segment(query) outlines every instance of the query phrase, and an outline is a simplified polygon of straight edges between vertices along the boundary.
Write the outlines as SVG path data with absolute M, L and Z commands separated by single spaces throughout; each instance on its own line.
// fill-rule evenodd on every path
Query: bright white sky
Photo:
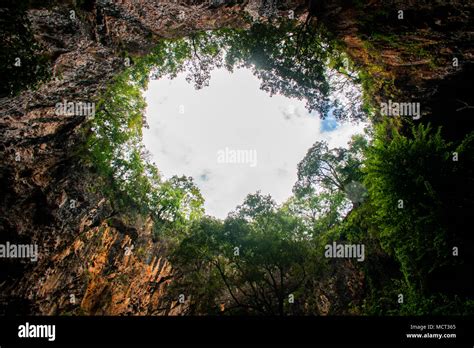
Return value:
M 261 190 L 263 194 L 270 194 L 279 203 L 283 203 L 291 194 L 292 188 L 297 179 L 297 166 L 313 143 L 318 140 L 326 140 L 331 147 L 346 146 L 351 135 L 362 132 L 364 124 L 354 125 L 349 124 L 339 125 L 333 120 L 321 121 L 317 115 L 310 115 L 304 107 L 304 102 L 279 95 L 270 96 L 259 88 L 260 82 L 248 69 L 236 69 L 233 74 L 224 69 L 216 69 L 211 74 L 210 86 L 197 91 L 193 85 L 185 81 L 186 72 L 171 80 L 165 78 L 150 81 L 145 97 L 148 105 L 146 115 L 150 129 L 143 129 L 144 143 L 162 175 L 166 178 L 176 175 L 192 176 L 205 199 L 206 214 L 223 218 L 238 205 L 242 203 L 247 194 Z M 257 165 L 218 162 L 218 150 L 257 150 Z

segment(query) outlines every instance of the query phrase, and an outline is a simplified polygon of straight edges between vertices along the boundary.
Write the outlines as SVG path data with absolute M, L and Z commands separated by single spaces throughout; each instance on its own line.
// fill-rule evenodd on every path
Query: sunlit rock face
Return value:
M 129 222 L 125 212 L 116 211 L 107 197 L 103 197 L 91 189 L 91 184 L 97 180 L 96 174 L 85 164 L 73 160 L 73 150 L 82 138 L 80 127 L 87 117 L 57 114 L 55 104 L 62 101 L 90 101 L 95 99 L 113 77 L 125 68 L 124 52 L 145 55 L 159 38 L 180 37 L 197 30 L 227 27 L 246 27 L 244 16 L 265 20 L 273 8 L 263 1 L 251 1 L 214 4 L 207 1 L 189 1 L 180 4 L 150 0 L 131 0 L 113 1 L 86 1 L 82 8 L 74 8 L 71 1 L 45 7 L 34 6 L 26 11 L 34 38 L 42 47 L 51 78 L 36 89 L 23 90 L 17 97 L 0 97 L 0 135 L 2 140 L 0 148 L 0 238 L 2 242 L 35 243 L 40 249 L 37 263 L 1 260 L 0 308 L 1 314 L 121 314 L 172 315 L 185 313 L 186 304 L 180 305 L 166 294 L 167 284 L 172 281 L 173 271 L 164 256 L 167 247 L 153 241 L 146 217 Z M 408 93 L 428 93 L 435 90 L 441 77 L 452 76 L 453 84 L 461 70 L 443 67 L 430 69 L 421 61 L 406 61 L 403 48 L 391 53 L 380 44 L 374 48 L 391 57 L 390 66 L 380 72 L 394 77 L 396 82 L 410 81 Z M 322 2 L 314 10 L 336 35 L 344 40 L 352 57 L 363 67 L 372 63 L 357 37 L 356 10 L 340 1 Z M 338 282 L 327 281 L 332 285 L 316 296 L 318 314 L 343 313 L 343 303 L 360 298 L 363 277 L 346 266 L 343 277 L 333 276 Z M 441 56 L 445 60 L 452 59 L 453 47 L 466 39 L 460 28 L 469 21 L 459 10 L 455 14 L 457 25 L 449 30 L 441 24 L 425 21 L 414 35 L 426 40 L 444 43 L 446 47 Z M 285 16 L 289 10 L 294 10 L 297 17 L 305 12 L 304 1 L 286 1 L 277 12 Z M 470 48 L 457 53 L 461 62 L 474 56 Z M 371 6 L 376 10 L 380 4 L 369 4 L 364 10 L 367 14 Z M 413 69 L 398 69 L 404 64 L 412 64 Z M 127 251 L 133 244 L 133 254 L 126 255 Z M 455 1 L 455 8 L 467 6 Z M 421 85 L 415 88 L 411 81 L 418 81 Z M 423 15 L 429 16 L 431 11 L 427 8 Z M 2 9 L 2 16 L 11 14 Z M 440 101 L 442 96 L 433 94 Z M 438 26 L 447 29 L 437 31 Z

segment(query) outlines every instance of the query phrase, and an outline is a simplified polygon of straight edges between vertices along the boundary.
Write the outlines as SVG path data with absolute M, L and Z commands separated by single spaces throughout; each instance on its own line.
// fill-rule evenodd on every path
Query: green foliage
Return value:
M 378 208 L 373 217 L 380 229 L 380 237 L 385 250 L 396 257 L 400 263 L 406 280 L 415 289 L 423 289 L 423 281 L 430 272 L 448 262 L 450 258 L 450 244 L 446 234 L 446 227 L 441 220 L 443 205 L 439 192 L 450 177 L 453 167 L 450 154 L 451 146 L 442 139 L 439 130 L 435 133 L 427 126 L 420 125 L 413 130 L 413 138 L 408 138 L 394 131 L 390 142 L 377 138 L 369 152 L 366 164 L 366 182 L 373 204 Z
M 297 297 L 306 291 L 305 286 L 309 275 L 318 263 L 317 258 L 311 251 L 311 240 L 304 232 L 303 226 L 299 218 L 277 208 L 269 196 L 262 196 L 259 192 L 247 196 L 245 201 L 223 222 L 207 218 L 202 220 L 192 228 L 189 237 L 183 240 L 174 254 L 173 264 L 181 273 L 187 275 L 181 279 L 181 286 L 197 286 L 189 284 L 190 280 L 196 278 L 201 279 L 201 288 L 192 292 L 204 295 L 204 300 L 195 297 L 192 307 L 197 303 L 206 303 L 209 310 L 222 305 L 220 310 L 226 313 L 283 315 L 296 310 L 299 304 L 289 304 L 290 295 Z M 209 302 L 207 296 L 210 292 L 215 295 L 214 300 Z M 210 281 L 203 283 L 202 278 Z
M 162 179 L 154 163 L 149 160 L 150 155 L 142 143 L 142 127 L 147 126 L 143 115 L 147 105 L 142 94 L 152 72 L 155 77 L 165 74 L 175 75 L 190 52 L 187 46 L 180 41 L 161 42 L 152 54 L 138 61 L 132 67 L 116 77 L 115 81 L 103 94 L 97 105 L 97 110 L 94 118 L 90 123 L 90 129 L 87 141 L 87 157 L 106 180 L 106 184 L 101 189 L 112 198 L 111 202 L 119 209 L 133 209 L 138 213 L 152 216 L 155 226 L 155 231 L 171 229 L 178 230 L 184 227 L 187 222 L 199 218 L 203 213 L 203 198 L 190 177 L 173 177 L 168 180 Z M 156 61 L 163 62 L 158 67 Z
M 298 180 L 294 187 L 294 191 L 297 195 L 308 194 L 304 191 L 313 190 L 316 188 L 325 190 L 329 192 L 334 192 L 338 190 L 342 192 L 346 191 L 352 183 L 361 181 L 362 177 L 361 167 L 361 163 L 363 156 L 363 152 L 367 147 L 367 140 L 363 135 L 358 135 L 353 137 L 352 141 L 348 149 L 344 148 L 339 148 L 329 149 L 326 141 L 317 141 L 308 151 L 304 159 L 298 165 Z
M 248 30 L 225 32 L 223 40 L 226 48 L 225 65 L 229 70 L 239 67 L 245 67 L 253 70 L 254 74 L 262 81 L 261 89 L 272 94 L 279 94 L 304 100 L 309 111 L 315 110 L 319 112 L 321 118 L 325 118 L 330 110 L 337 119 L 359 119 L 364 117 L 357 97 L 358 91 L 354 88 L 347 88 L 346 84 L 348 80 L 353 82 L 357 78 L 351 74 L 349 64 L 344 65 L 343 61 L 349 60 L 332 46 L 332 42 L 328 41 L 321 30 L 291 21 L 282 20 L 277 23 L 266 24 L 260 23 L 255 24 Z M 338 97 L 334 98 L 335 92 L 339 93 Z
M 390 315 L 405 316 L 436 315 L 440 316 L 447 315 L 471 315 L 474 311 L 474 301 L 463 298 L 457 295 L 448 295 L 439 293 L 432 295 L 423 295 L 409 287 L 403 280 L 393 279 L 383 287 L 374 285 L 370 294 L 366 298 L 362 307 L 364 314 L 377 316 Z M 403 294 L 403 302 L 399 303 L 399 294 Z
M 304 190 L 300 190 L 286 202 L 282 208 L 290 214 L 297 216 L 301 219 L 307 229 L 315 236 L 321 234 L 325 234 L 336 226 L 340 222 L 342 217 L 347 209 L 347 200 L 344 192 L 338 191 L 332 193 L 324 192 L 316 193 L 314 188 L 310 187 Z

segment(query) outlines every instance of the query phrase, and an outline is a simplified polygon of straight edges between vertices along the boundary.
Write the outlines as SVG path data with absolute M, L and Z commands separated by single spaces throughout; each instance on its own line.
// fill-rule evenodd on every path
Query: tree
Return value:
M 150 206 L 151 214 L 157 223 L 174 222 L 173 226 L 186 224 L 187 222 L 197 220 L 203 216 L 204 212 L 203 204 L 204 200 L 198 188 L 194 183 L 192 178 L 183 176 L 173 176 L 172 178 L 162 183 L 159 188 L 151 193 Z
M 225 58 L 225 65 L 231 72 L 234 68 L 245 67 L 251 69 L 262 82 L 261 89 L 273 95 L 279 93 L 291 98 L 306 100 L 308 111 L 317 110 L 321 118 L 325 118 L 331 110 L 337 119 L 360 119 L 364 117 L 361 106 L 356 97 L 357 91 L 349 86 L 357 79 L 349 73 L 341 74 L 337 69 L 342 68 L 343 57 L 324 37 L 321 31 L 311 26 L 297 24 L 295 21 L 282 20 L 277 23 L 256 23 L 248 30 L 222 31 L 223 40 L 226 51 Z M 336 91 L 339 96 L 334 98 Z
M 191 267 L 196 272 L 203 272 L 200 277 L 204 279 L 212 278 L 212 292 L 216 297 L 212 308 L 222 305 L 222 310 L 227 313 L 282 315 L 300 310 L 304 301 L 297 296 L 303 295 L 308 277 L 314 266 L 310 250 L 310 240 L 304 232 L 304 227 L 299 219 L 276 207 L 269 197 L 258 193 L 249 195 L 242 205 L 221 224 L 207 218 L 191 230 L 190 236 L 182 241 L 174 255 L 174 264 L 182 275 L 189 273 L 182 271 Z M 182 284 L 187 284 L 189 280 L 188 276 L 183 276 Z M 205 290 L 193 290 L 195 294 L 205 294 Z M 219 281 L 214 280 L 217 273 Z M 221 290 L 216 291 L 216 284 Z M 201 282 L 203 287 L 209 286 Z
M 365 184 L 368 189 L 372 203 L 377 210 L 370 220 L 378 226 L 380 240 L 386 252 L 394 256 L 400 264 L 406 283 L 411 290 L 419 294 L 427 294 L 440 287 L 440 273 L 444 268 L 444 273 L 459 272 L 455 266 L 467 261 L 462 257 L 453 257 L 453 246 L 462 245 L 472 245 L 472 238 L 459 226 L 459 222 L 467 218 L 472 210 L 472 193 L 466 194 L 472 186 L 472 146 L 474 137 L 472 133 L 456 148 L 441 137 L 441 128 L 434 132 L 430 126 L 419 125 L 413 128 L 411 136 L 406 136 L 395 130 L 390 133 L 391 141 L 387 141 L 384 128 L 379 126 L 373 148 L 369 149 L 365 169 L 366 175 Z M 464 158 L 462 162 L 453 161 L 453 152 Z
M 185 224 L 202 216 L 204 199 L 190 177 L 173 177 L 167 181 L 162 179 L 154 163 L 150 163 L 150 155 L 142 143 L 142 127 L 146 125 L 144 114 L 146 103 L 142 94 L 153 71 L 155 77 L 164 74 L 176 74 L 190 54 L 189 45 L 178 40 L 167 43 L 160 43 L 152 54 L 138 61 L 132 67 L 116 77 L 115 82 L 107 88 L 98 104 L 95 116 L 90 122 L 90 130 L 87 142 L 88 157 L 97 169 L 107 180 L 107 185 L 101 188 L 111 199 L 117 210 L 121 208 L 152 216 L 155 226 L 155 231 L 173 229 L 179 232 Z M 172 60 L 162 60 L 160 65 L 156 66 L 156 60 L 166 57 Z
M 195 220 L 190 224 L 187 236 L 178 242 L 170 255 L 170 260 L 173 266 L 174 271 L 173 276 L 174 280 L 166 293 L 175 301 L 180 294 L 184 294 L 189 299 L 186 313 L 191 315 L 208 314 L 217 314 L 221 312 L 221 302 L 225 301 L 223 295 L 225 285 L 217 269 L 214 264 L 220 257 L 224 245 L 223 234 L 223 222 L 214 218 L 205 216 L 198 220 Z
M 301 218 L 306 227 L 314 236 L 322 234 L 332 229 L 337 224 L 338 224 L 348 209 L 346 195 L 342 192 L 338 191 L 333 193 L 325 192 L 316 193 L 314 188 L 310 187 L 305 190 L 301 190 L 296 194 L 290 198 L 285 203 L 282 208 L 292 214 Z
M 329 149 L 328 144 L 324 141 L 317 141 L 308 151 L 305 157 L 298 165 L 298 180 L 294 187 L 294 193 L 298 196 L 303 196 L 323 190 L 332 193 L 339 191 L 344 192 L 356 207 L 362 200 L 365 191 L 358 183 L 362 182 L 363 174 L 362 170 L 363 153 L 368 145 L 367 139 L 361 135 L 357 135 L 353 137 L 348 149 L 342 148 Z M 356 192 L 358 188 L 361 192 Z

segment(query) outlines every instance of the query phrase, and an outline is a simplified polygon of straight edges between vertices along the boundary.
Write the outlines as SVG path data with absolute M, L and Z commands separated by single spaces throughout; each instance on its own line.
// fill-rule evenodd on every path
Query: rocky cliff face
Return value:
M 0 130 L 2 139 L 0 173 L 2 188 L 0 215 L 0 235 L 3 242 L 39 245 L 39 257 L 37 262 L 3 261 L 1 282 L 2 312 L 9 314 L 180 314 L 174 303 L 161 303 L 160 299 L 170 279 L 170 266 L 164 258 L 156 255 L 163 254 L 163 246 L 152 241 L 150 227 L 146 221 L 127 224 L 119 214 L 112 220 L 106 220 L 113 212 L 107 198 L 94 193 L 90 185 L 96 181 L 95 173 L 81 163 L 76 162 L 73 151 L 79 140 L 80 128 L 86 117 L 55 115 L 55 104 L 64 100 L 75 101 L 94 101 L 111 78 L 125 68 L 124 59 L 119 56 L 122 51 L 137 55 L 146 54 L 159 38 L 182 36 L 197 30 L 245 26 L 244 15 L 259 17 L 264 5 L 257 1 L 228 5 L 222 2 L 216 4 L 198 1 L 184 3 L 141 1 L 89 1 L 80 6 L 75 6 L 75 2 L 37 6 L 33 5 L 25 11 L 32 33 L 48 58 L 51 78 L 36 89 L 24 90 L 18 96 L 1 98 L 0 103 Z M 2 15 L 8 16 L 15 12 L 11 9 L 3 9 Z
M 467 1 L 411 1 L 390 0 L 386 1 L 348 2 L 326 1 L 318 19 L 323 21 L 333 35 L 338 38 L 355 64 L 356 68 L 362 70 L 369 78 L 365 87 L 376 105 L 389 100 L 420 102 L 423 120 L 418 122 L 430 122 L 435 125 L 443 125 L 445 136 L 454 139 L 459 138 L 474 127 L 471 110 L 468 106 L 473 104 L 472 91 L 474 48 L 474 25 L 472 20 L 474 12 L 474 3 Z M 461 122 L 464 126 L 462 130 L 458 126 Z
M 184 307 L 165 296 L 167 285 L 172 279 L 171 266 L 163 256 L 167 246 L 152 241 L 150 221 L 128 221 L 125 212 L 114 212 L 107 198 L 94 192 L 92 185 L 97 179 L 92 169 L 75 160 L 74 152 L 85 117 L 56 115 L 55 104 L 63 100 L 94 101 L 113 76 L 126 67 L 121 53 L 145 55 L 159 38 L 182 36 L 197 30 L 246 26 L 245 16 L 265 20 L 268 13 L 278 11 L 283 15 L 292 8 L 297 15 L 305 12 L 305 1 L 288 1 L 276 7 L 276 1 L 250 0 L 243 2 L 213 1 L 158 2 L 151 0 L 92 1 L 51 3 L 47 6 L 32 5 L 25 10 L 34 39 L 42 48 L 51 77 L 36 89 L 23 90 L 17 96 L 5 96 L 0 99 L 0 130 L 2 141 L 0 148 L 0 236 L 2 242 L 33 243 L 39 246 L 38 262 L 13 260 L 2 261 L 0 282 L 1 310 L 4 314 L 141 314 L 145 315 L 180 314 Z M 359 34 L 369 35 L 361 24 L 361 13 L 380 10 L 381 2 L 373 1 L 361 8 L 337 2 L 321 2 L 311 10 L 318 19 L 327 23 L 333 34 L 346 44 L 348 51 L 359 66 L 369 68 L 386 80 L 392 80 L 409 95 L 439 97 L 441 80 L 452 80 L 455 85 L 457 73 L 471 73 L 466 64 L 473 58 L 474 50 L 465 42 L 472 41 L 472 25 L 468 22 L 473 7 L 456 1 L 449 12 L 441 12 L 412 32 L 412 39 L 435 49 L 439 62 L 434 66 L 408 54 L 409 49 L 401 45 L 397 50 L 382 40 L 373 42 L 373 47 L 366 47 Z M 333 286 L 332 294 L 320 293 L 320 313 L 329 313 L 329 299 L 334 299 L 338 290 Z M 383 66 L 375 63 L 375 53 L 389 58 Z M 454 54 L 463 65 L 460 69 L 450 64 Z M 348 278 L 353 284 L 362 281 L 355 271 Z M 457 25 L 451 27 L 446 16 L 455 16 Z M 464 90 L 459 99 L 469 104 L 470 100 Z M 376 97 L 385 97 L 381 86 Z M 350 291 L 359 291 L 360 284 L 351 287 Z M 1 15 L 8 16 L 11 10 L 3 9 Z M 393 7 L 408 5 L 394 2 Z M 408 65 L 411 69 L 399 69 Z

